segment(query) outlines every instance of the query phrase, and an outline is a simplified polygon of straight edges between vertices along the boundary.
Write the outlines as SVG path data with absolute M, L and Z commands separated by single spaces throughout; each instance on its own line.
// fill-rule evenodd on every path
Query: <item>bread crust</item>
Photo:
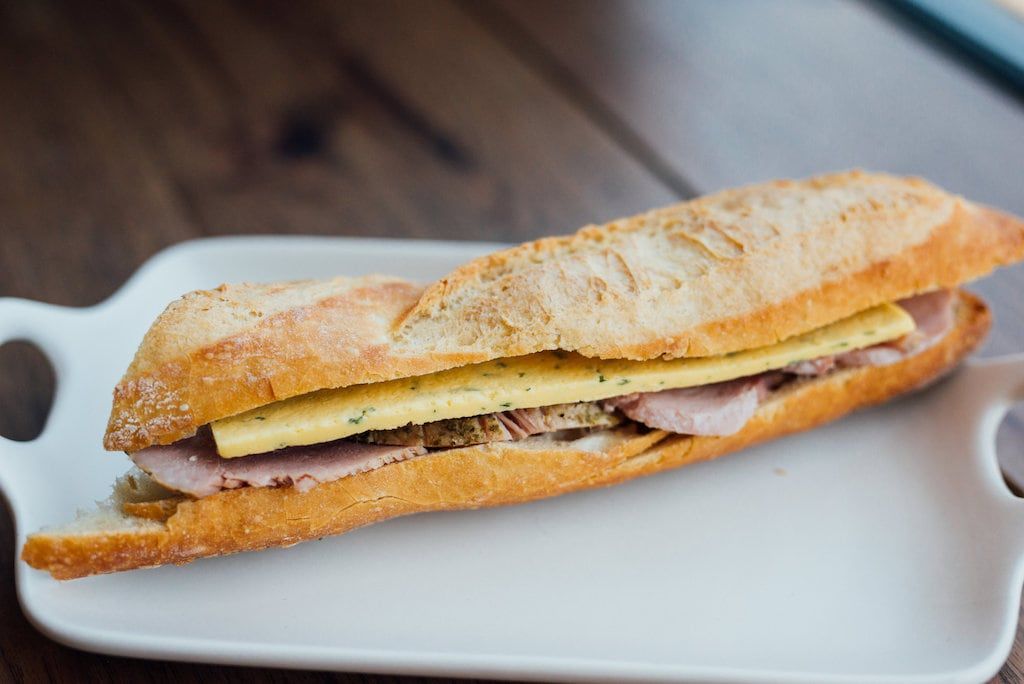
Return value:
M 30 536 L 22 552 L 22 560 L 61 579 L 188 561 L 204 557 L 292 544 L 344 532 L 385 519 L 426 511 L 475 508 L 523 502 L 613 483 L 716 457 L 757 443 L 810 428 L 916 388 L 950 370 L 982 341 L 991 323 L 990 313 L 982 301 L 966 292 L 958 292 L 955 328 L 935 346 L 894 365 L 845 370 L 820 378 L 797 381 L 767 401 L 741 431 L 729 437 L 687 437 L 656 431 L 641 433 L 632 428 L 604 431 L 575 442 L 552 442 L 534 438 L 515 443 L 498 443 L 439 452 L 318 486 L 303 494 L 291 488 L 253 488 L 228 491 L 198 500 L 180 502 L 165 522 L 139 521 L 144 525 L 136 530 L 87 533 L 41 532 Z
M 439 349 L 473 349 L 499 356 L 513 356 L 556 347 L 594 357 L 639 359 L 716 355 L 769 345 L 875 306 L 941 287 L 952 288 L 1024 257 L 1024 222 L 949 194 L 921 180 L 852 172 L 796 181 L 779 181 L 727 191 L 601 226 L 590 226 L 571 236 L 545 239 L 475 259 L 429 287 L 405 318 L 401 335 L 432 343 Z
M 732 190 L 599 226 L 588 227 L 571 236 L 543 239 L 472 261 L 427 289 L 399 279 L 378 277 L 265 285 L 228 286 L 186 295 L 157 318 L 116 390 L 104 447 L 128 452 L 189 437 L 204 424 L 281 399 L 321 389 L 407 377 L 486 360 L 560 348 L 598 357 L 643 359 L 718 354 L 770 344 L 876 305 L 938 287 L 952 287 L 1024 256 L 1024 222 L 955 197 L 920 180 L 854 172 L 796 181 L 781 181 Z
M 391 343 L 393 321 L 417 301 L 423 287 L 397 278 L 371 276 L 263 285 L 223 285 L 215 289 L 189 293 L 167 307 L 146 334 L 129 369 L 114 390 L 113 406 L 104 440 L 106 449 L 132 452 L 153 444 L 167 444 L 194 434 L 199 426 L 270 402 L 327 387 L 382 381 L 430 372 L 445 359 L 402 350 Z

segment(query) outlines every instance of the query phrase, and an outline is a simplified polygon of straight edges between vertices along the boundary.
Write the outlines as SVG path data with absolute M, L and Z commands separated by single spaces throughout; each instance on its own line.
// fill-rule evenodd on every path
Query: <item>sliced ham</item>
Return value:
M 158 482 L 164 486 L 197 498 L 210 495 L 222 490 L 243 487 L 269 487 L 293 485 L 300 491 L 305 491 L 319 483 L 337 480 L 350 475 L 375 469 L 388 464 L 408 459 L 427 452 L 423 447 L 370 445 L 343 440 L 308 446 L 292 447 L 268 453 L 230 459 L 218 456 L 211 434 L 205 433 L 165 446 L 153 446 L 131 454 L 132 460 Z
M 609 399 L 604 403 L 619 410 L 629 418 L 649 427 L 681 434 L 725 436 L 738 432 L 749 420 L 770 388 L 770 378 L 778 374 L 765 374 L 716 384 L 646 393 L 637 393 Z
M 918 350 L 932 346 L 953 329 L 955 321 L 954 310 L 954 292 L 950 290 L 938 290 L 899 301 L 898 304 L 913 317 L 916 325 L 916 330 L 908 336 L 916 346 Z
M 628 395 L 607 400 L 604 404 L 618 409 L 631 419 L 650 427 L 682 434 L 725 436 L 740 431 L 770 391 L 780 384 L 780 373 L 768 373 L 758 376 L 698 387 Z M 954 326 L 953 291 L 941 290 L 920 295 L 898 302 L 915 320 L 916 329 L 901 339 L 837 355 L 796 362 L 782 369 L 786 374 L 815 377 L 843 368 L 890 365 L 930 347 L 943 338 Z
M 914 318 L 916 327 L 914 331 L 900 339 L 866 348 L 843 353 L 835 357 L 836 365 L 841 368 L 850 368 L 891 365 L 931 347 L 944 337 L 954 326 L 954 293 L 950 290 L 938 290 L 896 302 Z
M 882 344 L 847 352 L 833 357 L 833 366 L 841 368 L 856 368 L 872 366 L 884 366 L 896 363 L 908 356 L 907 352 L 897 344 Z

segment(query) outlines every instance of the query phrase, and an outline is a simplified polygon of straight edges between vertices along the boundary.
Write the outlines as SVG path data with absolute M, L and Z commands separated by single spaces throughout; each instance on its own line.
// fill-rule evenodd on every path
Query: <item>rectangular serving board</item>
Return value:
M 16 576 L 21 607 L 38 628 L 58 641 L 87 650 L 139 657 L 300 668 L 544 680 L 771 682 L 980 682 L 998 670 L 1012 644 L 1024 574 L 1024 504 L 1008 492 L 997 468 L 993 444 L 996 426 L 1012 400 L 1024 397 L 1024 355 L 974 363 L 923 393 L 816 430 L 714 461 L 603 489 L 508 508 L 420 515 L 293 547 L 61 583 L 18 562 Z M 13 299 L 0 299 L 0 342 L 26 338 L 43 348 L 59 377 L 54 407 L 42 436 L 30 443 L 0 442 L 0 489 L 15 515 L 17 543 L 42 526 L 60 523 L 109 493 L 110 483 L 130 465 L 126 457 L 100 448 L 111 392 L 149 324 L 170 300 L 189 290 L 230 283 L 386 272 L 425 282 L 498 244 L 285 237 L 242 237 L 187 242 L 156 255 L 110 299 L 90 309 L 71 309 Z

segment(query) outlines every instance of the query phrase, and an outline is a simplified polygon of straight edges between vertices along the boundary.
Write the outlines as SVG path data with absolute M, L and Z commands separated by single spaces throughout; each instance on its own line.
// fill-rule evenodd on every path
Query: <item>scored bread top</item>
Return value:
M 478 258 L 429 287 L 405 319 L 399 335 L 436 348 L 512 356 L 550 348 L 573 350 L 588 356 L 639 359 L 720 354 L 773 343 L 869 307 L 940 286 L 956 285 L 1024 255 L 1024 224 L 975 205 L 922 181 L 856 171 L 796 181 L 776 181 L 727 191 L 598 226 L 588 226 L 573 235 L 540 240 Z
M 191 436 L 200 425 L 281 399 L 321 389 L 407 377 L 481 361 L 559 348 L 598 357 L 642 359 L 720 354 L 774 343 L 881 303 L 939 287 L 951 287 L 1024 256 L 1024 222 L 953 196 L 919 179 L 851 172 L 797 181 L 778 181 L 731 190 L 598 226 L 588 226 L 574 235 L 543 239 L 474 260 L 427 288 L 395 278 L 377 276 L 267 285 L 238 285 L 191 293 L 170 305 L 151 327 L 116 392 L 104 445 L 109 449 L 131 451 Z
M 417 301 L 423 287 L 397 278 L 372 276 L 263 285 L 247 284 L 221 286 L 213 290 L 191 292 L 169 305 L 149 329 L 124 377 L 115 388 L 113 407 L 104 441 L 106 449 L 132 451 L 154 444 L 166 444 L 193 434 L 199 426 L 254 407 L 321 388 L 378 381 L 431 372 L 438 365 L 453 365 L 443 357 L 397 347 L 392 340 L 395 321 Z

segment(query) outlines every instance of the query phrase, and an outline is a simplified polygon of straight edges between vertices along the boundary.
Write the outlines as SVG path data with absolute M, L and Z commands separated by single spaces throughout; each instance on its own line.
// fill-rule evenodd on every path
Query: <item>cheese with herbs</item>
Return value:
M 784 367 L 791 363 L 870 346 L 903 336 L 914 329 L 913 319 L 895 304 L 884 304 L 824 327 L 767 347 L 718 356 L 642 361 L 594 359 L 570 352 L 547 351 L 519 357 L 500 359 L 416 377 L 319 391 L 273 403 L 211 424 L 219 455 L 228 458 L 266 452 L 285 447 L 325 442 L 372 430 L 379 430 L 507 410 L 604 399 L 634 392 L 648 392 L 720 382 Z

